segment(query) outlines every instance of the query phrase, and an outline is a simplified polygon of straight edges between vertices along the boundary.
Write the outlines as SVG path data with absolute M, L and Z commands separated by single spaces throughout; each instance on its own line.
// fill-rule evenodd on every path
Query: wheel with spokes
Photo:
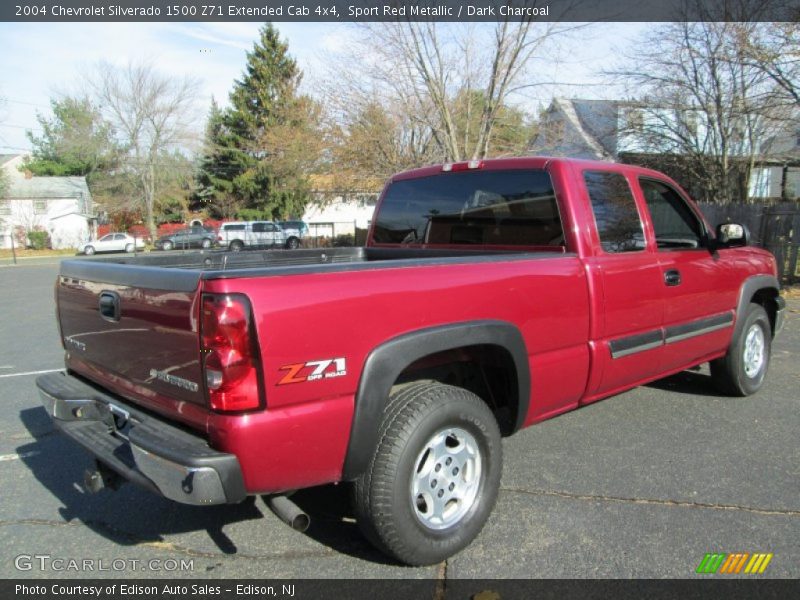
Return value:
M 737 396 L 746 396 L 756 393 L 763 385 L 770 360 L 772 333 L 769 317 L 763 307 L 757 304 L 750 304 L 745 313 L 742 325 L 734 335 L 726 356 L 710 363 L 711 372 L 714 383 L 724 393 Z
M 392 396 L 379 431 L 380 439 L 377 451 L 367 470 L 354 484 L 354 503 L 358 523 L 368 539 L 380 549 L 398 560 L 411 565 L 435 564 L 458 552 L 470 543 L 483 527 L 496 501 L 502 467 L 500 432 L 494 416 L 484 401 L 467 390 L 434 382 L 419 382 L 406 386 Z

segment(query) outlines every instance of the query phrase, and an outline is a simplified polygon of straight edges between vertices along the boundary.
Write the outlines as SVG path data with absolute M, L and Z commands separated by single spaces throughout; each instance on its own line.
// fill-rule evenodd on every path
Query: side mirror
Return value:
M 741 224 L 731 223 L 719 224 L 716 229 L 716 237 L 717 247 L 729 248 L 746 246 L 749 242 L 750 235 L 746 226 Z

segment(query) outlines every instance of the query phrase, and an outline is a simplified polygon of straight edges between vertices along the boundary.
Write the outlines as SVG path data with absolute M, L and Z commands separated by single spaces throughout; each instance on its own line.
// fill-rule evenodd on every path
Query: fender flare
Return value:
M 756 275 L 745 280 L 740 290 L 736 311 L 736 325 L 734 333 L 734 340 L 740 331 L 749 304 L 754 295 L 760 290 L 767 289 L 773 289 L 778 296 L 780 289 L 780 285 L 776 276 L 766 275 Z
M 365 471 L 378 446 L 378 430 L 392 387 L 400 374 L 416 360 L 435 353 L 469 346 L 482 345 L 499 346 L 509 353 L 515 365 L 519 398 L 514 432 L 522 427 L 528 412 L 530 397 L 531 383 L 527 349 L 522 335 L 516 326 L 504 321 L 482 320 L 426 328 L 398 336 L 375 348 L 366 358 L 358 386 L 350 435 L 341 478 L 347 480 L 356 478 Z

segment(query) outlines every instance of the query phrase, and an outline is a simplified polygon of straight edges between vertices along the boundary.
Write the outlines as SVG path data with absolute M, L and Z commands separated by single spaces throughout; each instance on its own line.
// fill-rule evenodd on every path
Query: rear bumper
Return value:
M 140 410 L 120 399 L 68 374 L 55 373 L 39 377 L 36 382 L 43 405 L 55 424 L 63 433 L 89 451 L 99 461 L 125 478 L 155 493 L 178 502 L 195 505 L 238 503 L 247 495 L 239 462 L 236 456 L 211 449 L 204 439 Z

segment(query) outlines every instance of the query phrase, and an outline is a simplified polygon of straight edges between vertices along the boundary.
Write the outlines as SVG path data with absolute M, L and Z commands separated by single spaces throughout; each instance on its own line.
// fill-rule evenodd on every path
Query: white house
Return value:
M 378 194 L 374 193 L 316 193 L 316 200 L 308 204 L 302 218 L 309 226 L 309 234 L 313 237 L 335 237 L 339 235 L 354 235 L 356 229 L 367 229 L 372 219 L 377 200 Z
M 20 244 L 19 234 L 37 230 L 48 231 L 53 249 L 73 248 L 89 239 L 96 226 L 92 198 L 84 177 L 39 177 L 19 170 L 26 155 L 0 155 L 0 168 L 4 170 L 7 187 L 0 200 L 0 245 L 4 248 L 10 248 L 12 235 L 16 234 L 15 243 Z
M 638 103 L 619 101 L 554 98 L 543 116 L 539 133 L 530 148 L 531 153 L 552 156 L 566 156 L 599 160 L 618 160 L 625 162 L 631 157 L 680 153 L 678 147 L 669 147 L 661 137 L 657 141 L 645 133 L 663 127 L 671 128 L 686 127 L 688 133 L 702 142 L 707 133 L 703 130 L 702 119 L 693 119 L 690 111 L 683 114 L 680 122 L 667 110 L 645 107 Z M 800 133 L 790 127 L 776 135 L 760 141 L 760 152 L 750 178 L 749 198 L 800 198 Z M 733 155 L 748 156 L 749 150 L 744 139 L 739 153 L 735 149 Z

